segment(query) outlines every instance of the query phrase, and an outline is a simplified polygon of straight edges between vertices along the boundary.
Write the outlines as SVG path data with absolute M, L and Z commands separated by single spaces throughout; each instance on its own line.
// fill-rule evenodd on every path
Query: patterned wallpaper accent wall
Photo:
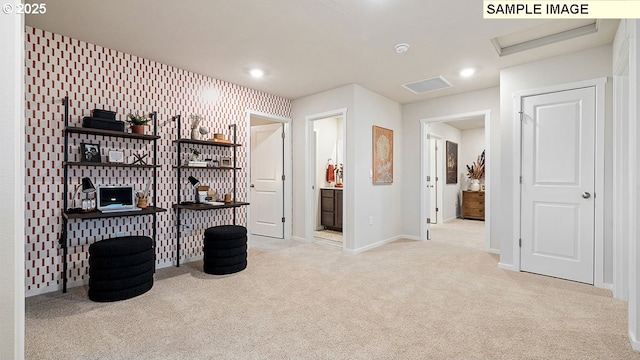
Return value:
M 63 181 L 64 107 L 61 100 L 68 95 L 70 99 L 70 126 L 82 126 L 82 118 L 89 115 L 93 108 L 117 111 L 117 118 L 124 120 L 127 113 L 158 113 L 158 164 L 157 205 L 169 210 L 158 215 L 156 254 L 157 267 L 175 264 L 176 238 L 175 213 L 171 206 L 177 201 L 176 166 L 178 160 L 173 140 L 177 139 L 177 124 L 171 119 L 176 115 L 182 115 L 181 138 L 190 136 L 189 115 L 198 113 L 204 117 L 202 123 L 211 133 L 229 134 L 228 125 L 237 124 L 238 142 L 243 145 L 238 148 L 238 201 L 246 201 L 246 146 L 244 142 L 247 131 L 246 112 L 250 110 L 283 117 L 291 117 L 291 101 L 286 99 L 60 35 L 28 27 L 26 31 L 26 210 L 26 296 L 62 289 L 62 257 L 58 241 L 62 229 Z M 136 216 L 69 222 L 69 282 L 71 286 L 79 284 L 88 278 L 88 246 L 94 242 L 114 236 L 119 232 L 129 235 L 151 235 L 152 216 Z M 82 177 L 90 177 L 95 185 L 132 185 L 141 190 L 148 178 L 152 178 L 152 170 L 97 167 L 69 167 L 69 198 Z M 208 226 L 232 223 L 232 210 L 185 211 L 183 218 L 194 230 L 181 238 L 181 261 L 202 255 L 202 233 Z M 78 134 L 70 134 L 70 161 L 78 161 L 82 142 L 99 144 L 103 156 L 110 150 L 122 150 L 128 163 L 133 162 L 133 154 L 152 154 L 152 145 L 144 141 Z M 222 170 L 188 169 L 183 171 L 181 200 L 185 200 L 192 195 L 186 179 L 190 174 L 217 191 L 229 192 L 232 186 L 232 172 Z M 224 148 L 196 146 L 207 157 L 231 155 L 231 150 Z M 246 225 L 248 207 L 237 209 L 238 224 Z M 189 155 L 183 152 L 179 160 L 184 161 Z M 152 128 L 146 128 L 147 134 L 152 134 Z

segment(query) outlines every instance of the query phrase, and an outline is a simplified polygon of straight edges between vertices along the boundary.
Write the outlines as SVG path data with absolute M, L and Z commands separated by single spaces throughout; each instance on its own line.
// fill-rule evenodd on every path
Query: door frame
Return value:
M 434 188 L 435 190 L 435 195 L 434 206 L 431 206 L 437 208 L 442 211 L 437 211 L 436 210 L 436 214 L 430 214 L 430 217 L 436 219 L 436 221 L 430 224 L 443 224 L 444 222 L 443 216 L 444 210 L 444 204 L 440 204 L 438 208 L 438 201 L 442 201 L 443 197 L 444 189 L 442 185 L 443 180 L 436 180 L 439 178 L 443 179 L 446 177 L 438 175 L 443 175 L 442 166 L 438 167 L 439 164 L 438 159 L 439 155 L 442 159 L 443 157 L 436 149 L 434 154 L 431 157 L 431 152 L 429 155 L 429 160 L 433 157 L 435 159 L 436 163 L 434 167 L 435 169 L 435 175 L 431 175 L 436 177 Z M 429 126 L 426 127 L 428 132 L 426 140 L 429 141 L 433 140 L 436 146 L 441 145 L 440 149 L 444 149 L 445 145 L 437 143 L 444 142 L 443 137 L 441 135 L 431 132 Z M 438 212 L 440 213 L 441 218 L 439 223 L 437 221 Z M 429 166 L 433 165 L 429 162 Z M 440 150 L 443 152 L 445 150 Z M 434 182 L 432 179 L 432 184 Z M 430 151 L 433 149 L 429 149 Z
M 283 193 L 284 198 L 283 201 L 285 221 L 284 226 L 284 240 L 290 239 L 292 235 L 293 194 L 292 185 L 292 146 L 291 125 L 292 119 L 275 115 L 265 113 L 251 110 L 247 110 L 246 115 L 246 132 L 245 136 L 246 152 L 246 184 L 247 202 L 251 205 L 251 191 L 250 187 L 251 181 L 251 116 L 258 116 L 276 122 L 283 123 L 285 137 L 284 146 L 284 160 L 283 169 L 285 177 Z M 251 235 L 251 212 L 249 208 L 247 211 L 247 232 Z
M 630 117 L 631 111 L 629 106 L 631 97 L 629 88 L 631 67 L 630 62 L 630 42 L 628 37 L 624 36 L 617 54 L 618 60 L 614 65 L 613 74 L 613 163 L 613 182 L 614 186 L 613 201 L 613 252 L 614 256 L 613 279 L 613 297 L 620 300 L 628 301 L 630 280 L 629 240 L 633 232 L 632 227 L 634 223 L 631 210 L 631 199 L 625 204 L 619 200 L 632 194 L 633 177 L 632 173 L 634 156 L 630 156 L 633 146 Z M 621 169 L 627 168 L 626 177 Z
M 521 271 L 521 250 L 519 243 L 521 228 L 521 190 L 520 177 L 522 173 L 522 134 L 520 119 L 522 98 L 538 95 L 590 87 L 594 87 L 596 93 L 595 108 L 595 192 L 594 196 L 595 208 L 594 235 L 594 287 L 612 289 L 612 284 L 604 283 L 604 199 L 605 195 L 604 188 L 604 140 L 605 106 L 605 89 L 607 77 L 594 79 L 515 92 L 513 96 L 513 121 L 520 126 L 513 126 L 513 154 L 519 154 L 514 159 L 514 168 L 518 170 L 512 181 L 513 190 L 512 199 L 512 210 L 515 215 L 512 238 L 514 266 L 516 271 Z
M 347 138 L 347 107 L 326 112 L 305 116 L 305 142 L 306 146 L 305 183 L 305 239 L 308 243 L 313 241 L 313 234 L 315 227 L 315 213 L 314 209 L 315 203 L 314 197 L 316 192 L 314 188 L 315 182 L 314 172 L 315 164 L 315 149 L 311 148 L 316 145 L 312 141 L 314 134 L 314 129 L 313 122 L 317 120 L 333 117 L 342 117 L 343 143 L 343 165 L 344 169 L 348 169 L 348 152 L 346 140 Z M 350 191 L 348 184 L 349 171 L 345 171 L 342 183 L 346 185 L 343 189 L 343 237 L 342 248 L 343 252 L 347 250 L 348 227 L 346 206 L 345 206 L 347 195 Z
M 420 165 L 421 169 L 420 192 L 420 212 L 421 234 L 420 239 L 423 241 L 428 240 L 430 225 L 426 223 L 427 206 L 426 201 L 426 189 L 425 185 L 427 173 L 430 164 L 427 155 L 427 144 L 426 133 L 430 124 L 472 117 L 484 116 L 485 128 L 485 167 L 488 171 L 485 172 L 485 191 L 490 194 L 491 188 L 491 176 L 490 165 L 492 161 L 491 156 L 490 142 L 491 138 L 490 133 L 491 109 L 477 111 L 427 118 L 420 120 L 420 138 L 421 150 Z M 486 252 L 499 254 L 499 249 L 491 249 L 491 196 L 485 196 L 485 245 L 484 247 Z

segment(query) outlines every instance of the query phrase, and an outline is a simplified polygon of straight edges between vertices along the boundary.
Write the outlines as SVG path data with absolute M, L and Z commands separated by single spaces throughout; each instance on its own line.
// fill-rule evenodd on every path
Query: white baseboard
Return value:
M 302 242 L 310 242 L 305 239 L 306 238 L 295 236 L 291 236 L 291 240 L 294 240 Z
M 397 238 L 400 239 L 404 239 L 418 241 L 422 241 L 421 237 L 419 236 L 405 235 L 401 235 Z
M 506 264 L 501 262 L 499 262 L 498 267 L 501 269 L 512 271 L 519 272 L 519 268 L 518 270 L 514 265 L 510 264 Z
M 404 239 L 407 238 L 401 235 L 399 235 L 394 237 L 384 240 L 356 249 L 350 250 L 352 249 L 346 249 L 342 252 L 354 255 L 373 249 L 384 245 L 400 239 Z
M 630 342 L 634 351 L 640 351 L 640 343 L 630 331 L 628 334 Z
M 596 282 L 594 285 L 595 287 L 608 290 L 613 291 L 613 284 L 609 283 L 604 283 Z
M 500 254 L 500 250 L 499 249 L 489 248 L 484 250 L 488 253 L 497 254 L 499 255 Z

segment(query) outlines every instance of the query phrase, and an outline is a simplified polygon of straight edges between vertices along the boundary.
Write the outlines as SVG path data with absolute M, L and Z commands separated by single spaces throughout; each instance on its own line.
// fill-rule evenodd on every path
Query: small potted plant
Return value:
M 128 113 L 126 121 L 131 124 L 132 133 L 140 134 L 144 134 L 144 126 L 146 126 L 151 119 L 147 117 L 136 115 L 138 114 Z

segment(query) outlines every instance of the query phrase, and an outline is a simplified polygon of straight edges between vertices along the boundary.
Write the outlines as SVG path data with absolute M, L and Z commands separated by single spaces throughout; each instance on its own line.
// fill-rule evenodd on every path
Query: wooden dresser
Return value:
M 470 219 L 485 220 L 485 191 L 463 191 L 462 202 L 462 219 L 466 218 Z

